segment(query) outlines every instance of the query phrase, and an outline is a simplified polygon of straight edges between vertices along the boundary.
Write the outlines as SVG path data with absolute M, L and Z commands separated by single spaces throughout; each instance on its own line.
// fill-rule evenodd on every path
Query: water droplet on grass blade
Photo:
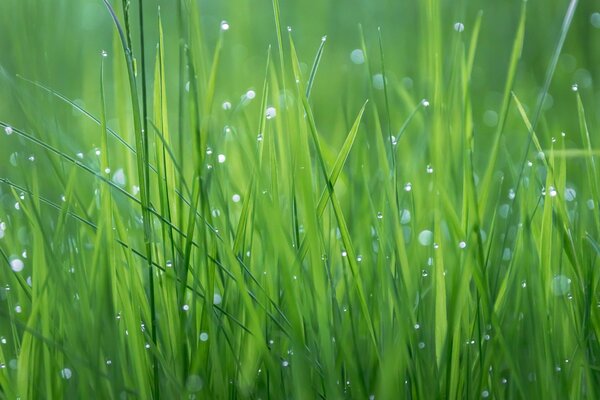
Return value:
M 409 210 L 407 209 L 403 209 L 402 211 L 401 209 L 400 222 L 402 224 L 408 224 L 411 220 L 411 214 Z
M 555 296 L 560 296 L 564 295 L 568 293 L 570 288 L 571 280 L 567 277 L 563 275 L 558 275 L 553 278 L 551 287 L 552 291 Z
M 16 167 L 18 164 L 18 160 L 19 154 L 16 152 L 12 152 L 9 158 L 9 163 L 14 167 Z
M 565 189 L 565 195 L 564 193 L 565 199 L 566 201 L 571 202 L 575 200 L 576 198 L 576 193 L 575 189 L 569 187 Z
M 593 210 L 595 208 L 595 204 L 593 199 L 588 199 L 586 203 L 587 206 L 589 210 Z
M 405 184 L 404 189 L 406 192 L 410 192 L 412 189 L 412 184 L 409 182 Z
M 204 342 L 208 341 L 209 336 L 208 333 L 204 332 L 202 332 L 199 336 L 200 341 Z
M 222 296 L 220 294 L 216 293 L 213 296 L 213 303 L 214 305 L 218 305 L 222 303 Z
M 15 272 L 21 272 L 24 268 L 24 262 L 20 259 L 16 257 L 12 257 L 14 258 L 11 258 L 10 263 L 11 269 Z
M 234 194 L 232 197 L 232 201 L 235 203 L 236 203 L 240 202 L 241 198 L 242 197 L 238 194 Z
M 4 129 L 6 135 L 12 135 L 13 133 L 13 128 L 10 126 L 6 126 Z
M 117 185 L 123 187 L 126 185 L 126 177 L 123 168 L 118 168 L 115 172 L 112 177 L 112 181 Z
M 71 379 L 72 375 L 72 373 L 71 369 L 67 368 L 63 368 L 61 371 L 61 377 L 66 380 L 67 380 Z
M 424 230 L 419 233 L 418 239 L 419 243 L 423 246 L 427 246 L 431 244 L 433 240 L 433 232 L 429 230 Z
M 454 30 L 460 33 L 464 31 L 464 24 L 460 22 L 456 22 L 454 25 Z
M 577 92 L 578 90 L 578 86 L 577 84 L 573 84 L 571 87 L 571 89 L 573 92 Z
M 510 206 L 507 204 L 502 204 L 499 208 L 499 213 L 500 217 L 505 218 L 507 218 L 510 210 Z
M 372 79 L 373 87 L 378 90 L 380 90 L 384 89 L 384 77 L 382 74 L 378 73 L 378 74 L 373 75 Z
M 221 31 L 226 31 L 230 29 L 230 26 L 228 22 L 224 20 L 222 22 L 221 20 L 220 27 Z
M 595 12 L 591 14 L 590 21 L 591 23 L 594 28 L 600 29 L 600 14 L 599 12 Z
M 365 60 L 363 51 L 360 49 L 356 49 L 351 52 L 350 57 L 351 61 L 355 64 L 360 65 L 358 64 L 363 64 Z
M 226 160 L 226 156 L 223 154 L 219 154 L 217 157 L 219 163 L 224 163 Z
M 232 104 L 228 101 L 226 101 L 222 103 L 222 109 L 225 110 L 230 110 L 232 108 Z
M 203 387 L 203 381 L 201 377 L 197 375 L 193 374 L 192 374 L 187 377 L 186 382 L 186 390 L 190 392 L 196 392 L 200 391 Z
M 266 119 L 270 120 L 271 119 L 275 118 L 275 117 L 277 113 L 275 108 L 273 107 L 268 107 L 265 112 Z

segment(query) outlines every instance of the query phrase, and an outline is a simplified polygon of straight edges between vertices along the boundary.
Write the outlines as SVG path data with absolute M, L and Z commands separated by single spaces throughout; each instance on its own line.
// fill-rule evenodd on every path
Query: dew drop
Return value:
M 499 208 L 499 213 L 500 217 L 505 218 L 507 218 L 510 210 L 510 206 L 507 204 L 502 204 Z
M 409 182 L 405 184 L 404 189 L 406 192 L 410 192 L 412 189 L 412 184 Z
M 490 393 L 489 392 L 488 390 L 484 390 L 483 392 L 482 390 L 482 398 L 488 398 Z
M 426 171 L 428 174 L 432 174 L 434 171 L 433 167 L 429 164 L 426 167 Z
M 10 126 L 6 126 L 4 129 L 6 135 L 12 135 L 13 133 L 13 128 Z
M 199 336 L 200 341 L 204 342 L 208 341 L 209 336 L 208 333 L 204 332 L 202 332 Z
M 230 110 L 232 108 L 232 104 L 228 101 L 226 101 L 222 103 L 222 109 L 225 110 Z
M 222 302 L 222 296 L 220 294 L 216 293 L 213 296 L 213 304 L 216 305 L 220 305 Z
M 238 194 L 234 194 L 232 197 L 232 201 L 235 203 L 236 203 L 240 202 L 241 198 L 242 197 Z
M 573 84 L 571 87 L 571 89 L 573 92 L 577 92 L 578 90 L 578 86 L 577 84 Z
M 565 199 L 566 201 L 571 202 L 575 200 L 576 198 L 576 193 L 575 189 L 568 187 L 565 190 L 565 195 L 564 193 Z
M 14 272 L 21 272 L 24 268 L 24 262 L 20 259 L 15 257 L 10 260 L 10 264 L 11 268 Z
M 429 230 L 424 230 L 419 233 L 418 239 L 419 243 L 423 246 L 427 246 L 431 244 L 433 240 L 433 232 Z
M 226 160 L 226 156 L 223 154 L 219 154 L 217 157 L 218 162 L 220 163 L 224 163 Z
M 109 55 L 108 54 L 106 50 L 102 50 L 101 52 L 101 56 L 104 58 L 105 58 Z
M 378 73 L 378 74 L 373 75 L 372 80 L 373 87 L 378 90 L 380 90 L 384 89 L 384 77 L 382 74 Z
M 407 209 L 402 209 L 400 215 L 400 223 L 403 224 L 408 224 L 411 220 L 411 214 L 409 210 Z
M 271 119 L 275 118 L 275 117 L 277 113 L 275 108 L 271 106 L 267 108 L 265 113 L 266 119 L 270 120 Z
M 356 49 L 351 52 L 350 57 L 351 61 L 355 64 L 360 65 L 358 64 L 363 64 L 365 61 L 364 52 L 360 49 Z
M 383 220 L 383 214 L 382 212 L 378 212 L 377 215 L 377 219 L 381 220 L 382 218 Z
M 246 98 L 250 100 L 254 99 L 256 96 L 256 92 L 253 90 L 248 90 L 245 95 Z
M 463 32 L 464 30 L 464 24 L 460 22 L 456 22 L 454 25 L 454 30 L 458 32 Z
M 72 373 L 71 369 L 67 368 L 63 368 L 61 371 L 61 377 L 66 380 L 67 380 L 71 379 L 72 375 Z
M 562 296 L 568 293 L 570 288 L 571 280 L 567 277 L 563 275 L 558 275 L 553 278 L 551 287 L 552 291 L 555 296 Z
M 512 200 L 515 198 L 516 194 L 513 188 L 511 188 L 510 190 L 509 188 L 508 197 L 511 201 Z
M 593 199 L 588 199 L 586 203 L 587 206 L 589 210 L 593 210 L 595 207 L 595 203 Z
M 460 241 L 459 244 L 459 248 L 463 249 L 466 248 L 467 245 L 465 241 Z
M 422 103 L 423 107 L 427 107 L 426 108 L 430 106 L 430 102 L 426 99 L 422 99 L 421 101 L 421 105 Z
M 187 377 L 186 382 L 186 390 L 189 392 L 199 392 L 203 387 L 204 382 L 200 376 L 193 374 L 192 374 Z
M 221 20 L 220 27 L 221 31 L 225 31 L 229 30 L 230 26 L 228 22 L 224 20 L 222 22 Z
M 112 181 L 117 185 L 123 187 L 126 185 L 126 177 L 123 168 L 118 168 L 115 172 L 112 177 Z
M 15 167 L 16 167 L 18 163 L 18 159 L 19 155 L 17 152 L 14 152 L 10 155 L 9 160 L 10 164 Z
M 419 342 L 418 344 L 418 348 L 420 349 L 424 349 L 425 347 L 425 343 L 423 342 Z
M 593 27 L 599 29 L 600 29 L 600 14 L 599 12 L 595 12 L 591 14 L 590 21 Z
M 285 359 L 282 363 L 283 368 L 284 367 L 288 367 L 289 366 L 289 362 L 286 360 Z

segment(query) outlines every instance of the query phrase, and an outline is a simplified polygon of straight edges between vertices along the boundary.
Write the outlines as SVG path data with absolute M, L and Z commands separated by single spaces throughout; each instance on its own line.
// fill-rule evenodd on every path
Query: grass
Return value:
M 7 0 L 0 4 L 0 251 L 0 398 L 208 398 L 251 399 L 308 398 L 598 398 L 600 394 L 600 308 L 599 283 L 600 227 L 597 149 L 600 15 L 589 2 L 562 1 L 554 8 L 539 0 L 490 1 L 351 2 L 343 7 L 334 1 L 310 2 L 193 1 Z

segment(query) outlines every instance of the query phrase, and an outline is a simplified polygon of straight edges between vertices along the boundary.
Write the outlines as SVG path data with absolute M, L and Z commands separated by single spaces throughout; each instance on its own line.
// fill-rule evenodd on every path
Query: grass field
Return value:
M 0 5 L 0 398 L 13 399 L 452 399 L 459 398 L 600 399 L 600 171 L 596 165 L 600 151 L 600 5 L 590 0 L 469 1 L 465 0 L 232 0 L 1 0 Z

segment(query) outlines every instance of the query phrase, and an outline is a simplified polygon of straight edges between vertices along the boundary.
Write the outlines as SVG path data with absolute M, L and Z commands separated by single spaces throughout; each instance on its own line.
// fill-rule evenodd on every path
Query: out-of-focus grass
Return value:
M 0 384 L 1 398 L 597 398 L 600 394 L 599 199 L 597 155 L 600 12 L 592 2 L 560 1 L 550 8 L 546 1 L 382 1 L 143 1 L 137 1 L 7 0 L 0 3 Z

